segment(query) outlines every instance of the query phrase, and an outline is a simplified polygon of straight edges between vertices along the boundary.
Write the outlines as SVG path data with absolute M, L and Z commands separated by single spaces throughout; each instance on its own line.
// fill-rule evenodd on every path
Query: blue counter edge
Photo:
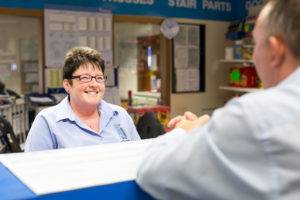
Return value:
M 90 199 L 108 199 L 112 200 L 117 199 L 132 199 L 130 200 L 140 199 L 144 200 L 153 199 L 151 196 L 146 193 L 137 185 L 135 181 L 129 181 L 116 183 L 107 185 L 97 186 L 62 192 L 49 194 L 38 196 L 35 194 L 25 185 L 7 168 L 0 162 L 0 195 L 2 200 L 19 199 L 41 199 L 45 200 L 49 199 L 53 200 L 54 199 Z

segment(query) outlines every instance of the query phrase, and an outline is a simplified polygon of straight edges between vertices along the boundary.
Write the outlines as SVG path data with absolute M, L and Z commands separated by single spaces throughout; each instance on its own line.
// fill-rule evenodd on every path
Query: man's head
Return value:
M 81 67 L 81 66 L 90 64 L 94 67 L 100 69 L 100 71 L 104 74 L 105 69 L 105 65 L 104 61 L 101 57 L 101 54 L 97 51 L 91 48 L 87 47 L 74 47 L 68 51 L 65 57 L 65 60 L 63 70 L 63 79 L 66 79 L 70 81 L 70 84 L 72 84 L 71 76 L 72 77 L 74 72 Z
M 263 83 L 264 87 L 268 88 L 276 85 L 294 71 L 299 64 L 300 56 L 300 0 L 270 0 L 262 10 L 258 18 L 253 34 L 254 39 L 256 44 L 253 57 L 257 71 Z

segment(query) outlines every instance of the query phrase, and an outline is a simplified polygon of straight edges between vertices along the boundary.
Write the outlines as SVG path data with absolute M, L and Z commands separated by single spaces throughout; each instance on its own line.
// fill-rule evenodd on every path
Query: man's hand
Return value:
M 176 128 L 181 128 L 185 130 L 186 132 L 190 132 L 192 129 L 203 126 L 205 124 L 209 121 L 210 117 L 208 115 L 204 115 L 194 120 L 189 120 L 185 119 L 180 121 L 181 122 L 177 123 Z
M 182 128 L 188 132 L 192 130 L 194 128 L 199 127 L 203 125 L 208 121 L 209 121 L 209 117 L 208 115 L 204 115 L 199 118 L 194 114 L 192 112 L 186 111 L 183 116 L 180 115 L 170 120 L 170 121 L 167 126 L 171 129 L 176 128 Z
M 188 111 L 186 112 L 185 112 L 183 116 L 181 115 L 179 115 L 169 121 L 168 125 L 167 123 L 168 128 L 172 129 L 176 127 L 177 124 L 181 121 L 185 119 L 188 120 L 193 121 L 199 118 L 196 115 L 189 111 Z

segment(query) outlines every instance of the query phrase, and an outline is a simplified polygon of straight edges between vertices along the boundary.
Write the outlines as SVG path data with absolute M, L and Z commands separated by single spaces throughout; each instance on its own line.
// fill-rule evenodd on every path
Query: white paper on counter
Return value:
M 88 187 L 108 184 L 132 180 L 136 179 L 137 170 L 143 154 L 148 145 L 154 141 L 154 139 L 149 139 L 147 140 L 135 141 L 83 147 L 34 152 L 9 154 L 8 155 L 0 156 L 0 161 L 17 177 L 36 194 L 40 195 Z

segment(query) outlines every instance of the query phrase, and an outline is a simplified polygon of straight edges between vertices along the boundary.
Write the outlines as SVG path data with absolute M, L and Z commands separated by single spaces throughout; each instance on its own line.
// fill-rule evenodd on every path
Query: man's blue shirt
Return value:
M 139 169 L 136 181 L 143 189 L 156 199 L 266 199 L 270 200 L 277 199 L 283 200 L 300 199 L 300 151 L 300 65 L 297 70 L 276 86 L 260 92 L 248 94 L 230 101 L 222 108 L 216 110 L 208 123 L 201 127 L 193 129 L 188 135 L 183 129 L 178 128 L 169 133 L 159 137 L 147 150 Z

